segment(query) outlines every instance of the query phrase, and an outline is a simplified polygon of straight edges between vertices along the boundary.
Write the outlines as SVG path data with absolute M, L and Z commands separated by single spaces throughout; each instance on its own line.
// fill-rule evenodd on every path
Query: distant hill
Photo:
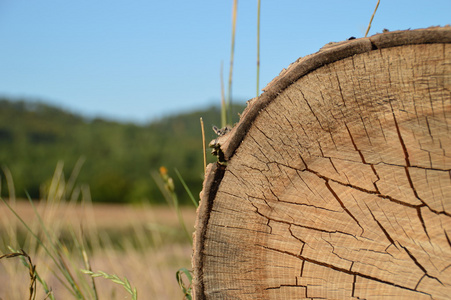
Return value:
M 8 196 L 5 172 L 10 171 L 14 180 L 17 197 L 25 197 L 27 192 L 32 198 L 38 199 L 48 193 L 49 184 L 58 162 L 63 162 L 65 178 L 69 178 L 74 167 L 83 163 L 75 183 L 77 188 L 88 187 L 94 202 L 138 202 L 146 199 L 152 202 L 162 202 L 162 196 L 150 173 L 157 172 L 160 166 L 165 166 L 174 178 L 179 196 L 185 203 L 188 199 L 173 171 L 176 167 L 195 195 L 201 191 L 203 168 L 202 139 L 199 118 L 203 118 L 206 128 L 207 142 L 216 137 L 211 129 L 212 125 L 220 125 L 220 108 L 213 107 L 172 116 L 144 125 L 117 122 L 101 119 L 89 119 L 43 103 L 0 99 L 0 160 L 1 196 Z M 245 105 L 236 105 L 233 112 L 241 112 Z M 209 149 L 206 150 L 209 161 L 214 161 Z

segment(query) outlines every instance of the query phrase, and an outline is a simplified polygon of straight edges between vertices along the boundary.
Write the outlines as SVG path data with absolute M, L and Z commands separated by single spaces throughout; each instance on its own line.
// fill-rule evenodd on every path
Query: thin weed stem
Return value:
M 69 194 L 73 194 L 73 193 L 75 186 L 76 180 L 86 159 L 84 157 L 80 157 L 77 161 L 67 182 L 65 187 L 66 197 L 67 198 L 69 198 Z
M 50 250 L 38 236 L 6 201 L 2 198 L 0 198 L 10 210 L 24 226 L 27 230 L 43 248 L 61 272 L 66 279 L 69 284 L 71 288 L 55 273 L 56 278 L 78 299 L 85 299 L 79 287 L 75 281 L 63 259 L 60 251 L 61 247 L 61 243 L 52 239 L 49 232 L 46 227 L 34 204 L 29 195 L 28 194 L 28 199 L 35 213 L 39 223 L 45 235 L 50 242 Z
M 378 0 L 378 1 L 376 5 L 375 9 L 372 15 L 368 26 L 365 34 L 365 36 L 366 38 L 368 34 L 372 24 L 372 22 L 377 10 L 380 3 L 380 0 Z
M 228 118 L 227 123 L 230 124 L 232 123 L 231 119 L 232 99 L 232 86 L 233 76 L 234 54 L 235 47 L 236 27 L 236 22 L 237 12 L 238 0 L 234 0 L 233 2 L 232 17 L 232 27 L 231 44 L 230 63 L 229 74 L 228 87 L 227 102 Z
M 94 272 L 90 270 L 80 270 L 84 273 L 94 278 L 97 277 L 102 277 L 120 285 L 131 295 L 133 300 L 137 300 L 138 295 L 137 292 L 136 288 L 133 288 L 127 278 L 122 279 L 120 278 L 116 275 L 112 275 L 102 271 Z
M 221 126 L 222 128 L 226 127 L 227 123 L 227 106 L 225 96 L 224 82 L 223 73 L 223 62 L 221 61 L 220 73 L 221 91 Z
M 29 271 L 30 281 L 29 289 L 30 293 L 29 296 L 29 300 L 35 299 L 36 297 L 36 280 L 37 278 L 36 267 L 32 262 L 31 258 L 25 251 L 21 249 L 20 251 L 14 251 L 11 253 L 5 254 L 0 256 L 0 259 L 5 258 L 21 257 L 23 259 L 22 261 L 25 266 L 28 267 Z
M 176 168 L 175 171 L 177 176 L 181 182 L 183 186 L 189 197 L 193 203 L 196 208 L 198 207 L 198 204 L 189 188 L 178 170 Z
M 36 234 L 32 233 L 31 229 L 21 220 L 21 221 L 33 235 L 44 248 L 45 250 L 55 263 L 71 287 L 74 295 L 79 299 L 85 299 L 79 287 L 64 260 L 61 253 L 62 245 L 57 239 L 52 239 L 50 234 L 42 219 L 29 195 L 28 196 L 29 201 L 34 211 L 40 225 L 43 231 L 48 240 L 53 251 L 58 258 L 58 262 L 55 257 L 39 238 Z M 19 216 L 15 213 L 17 217 Z
M 256 84 L 256 98 L 257 96 L 258 98 L 260 89 L 259 90 L 260 72 L 260 26 L 261 6 L 261 0 L 258 0 L 257 9 L 257 65 Z
M 167 202 L 172 204 L 176 212 L 179 223 L 182 227 L 183 230 L 191 244 L 193 243 L 191 235 L 187 229 L 180 209 L 179 202 L 177 195 L 175 191 L 175 187 L 173 179 L 168 175 L 168 170 L 164 167 L 160 167 L 160 177 L 163 181 L 163 188 L 167 192 L 163 194 L 167 197 Z
M 78 239 L 74 236 L 74 240 L 76 244 L 76 245 L 80 252 L 83 258 L 84 265 L 87 270 L 92 271 L 91 265 L 88 257 L 85 242 L 86 244 L 86 239 L 84 233 L 83 227 L 80 223 L 80 243 L 78 243 Z M 93 277 L 91 277 L 91 285 L 94 296 L 94 299 L 97 300 L 99 299 L 98 296 L 97 288 Z
M 206 149 L 205 134 L 204 125 L 202 117 L 200 119 L 201 129 L 202 137 L 203 155 L 204 170 L 204 174 L 205 174 L 207 162 L 206 155 Z
M 5 176 L 8 189 L 9 199 L 9 201 L 14 203 L 16 198 L 15 195 L 15 191 L 13 178 L 11 173 L 10 169 L 5 166 L 3 166 L 2 169 Z

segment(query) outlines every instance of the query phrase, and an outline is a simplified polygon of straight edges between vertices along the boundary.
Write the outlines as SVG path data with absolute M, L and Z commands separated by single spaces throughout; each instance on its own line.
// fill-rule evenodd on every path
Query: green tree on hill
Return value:
M 220 124 L 220 111 L 218 107 L 210 107 L 205 109 L 168 117 L 143 125 L 124 123 L 101 119 L 89 119 L 43 103 L 0 99 L 0 166 L 8 168 L 12 174 L 18 197 L 25 197 L 27 192 L 32 198 L 39 199 L 47 187 L 45 183 L 50 181 L 58 161 L 64 162 L 64 170 L 66 178 L 70 176 L 70 172 L 80 158 L 84 158 L 85 162 L 78 177 L 78 182 L 89 185 L 93 201 L 100 202 L 131 202 L 146 199 L 155 203 L 163 201 L 160 191 L 150 175 L 150 171 L 156 171 L 162 164 L 171 172 L 177 167 L 190 189 L 196 194 L 200 193 L 203 177 L 203 164 L 202 141 L 199 118 L 202 117 L 206 126 L 206 138 L 207 142 L 216 137 L 210 126 Z M 177 192 L 182 203 L 190 201 L 179 184 Z M 4 174 L 0 174 L 1 178 L 2 196 L 6 196 L 6 182 Z M 242 111 L 243 105 L 236 107 L 235 111 Z M 207 153 L 209 161 L 216 159 Z

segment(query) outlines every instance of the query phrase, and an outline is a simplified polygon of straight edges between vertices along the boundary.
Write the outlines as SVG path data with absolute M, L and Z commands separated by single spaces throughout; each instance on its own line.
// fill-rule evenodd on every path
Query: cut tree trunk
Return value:
M 221 161 L 208 167 L 201 198 L 196 227 L 193 262 L 195 299 L 451 299 L 451 26 L 408 31 L 399 31 L 328 45 L 317 53 L 300 59 L 285 70 L 267 86 L 261 96 L 250 101 L 239 122 L 229 133 L 212 142 Z

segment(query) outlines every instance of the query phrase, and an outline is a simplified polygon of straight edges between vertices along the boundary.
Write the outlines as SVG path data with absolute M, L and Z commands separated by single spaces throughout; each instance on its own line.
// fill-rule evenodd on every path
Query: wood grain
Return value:
M 329 47 L 309 58 L 297 62 L 272 82 L 260 98 L 252 100 L 237 126 L 219 141 L 227 162 L 226 166 L 218 164 L 209 166 L 199 209 L 193 262 L 195 273 L 195 299 L 202 299 L 434 299 L 448 299 L 451 292 L 451 155 L 450 123 L 451 118 L 451 27 L 395 32 Z

